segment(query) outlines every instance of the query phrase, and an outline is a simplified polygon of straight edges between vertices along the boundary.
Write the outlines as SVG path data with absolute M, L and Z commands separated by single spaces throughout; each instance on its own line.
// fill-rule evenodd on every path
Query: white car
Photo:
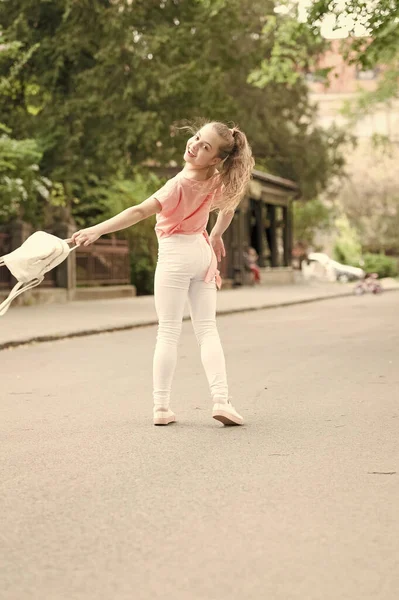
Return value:
M 349 281 L 363 279 L 365 276 L 365 272 L 360 268 L 342 264 L 330 258 L 327 254 L 315 252 L 316 253 L 309 253 L 308 258 L 308 264 L 305 268 L 305 271 L 309 269 L 313 263 L 313 269 L 315 276 L 319 273 L 322 275 L 324 270 L 324 275 L 328 280 L 341 282 L 345 283 Z M 321 267 L 318 270 L 317 266 Z

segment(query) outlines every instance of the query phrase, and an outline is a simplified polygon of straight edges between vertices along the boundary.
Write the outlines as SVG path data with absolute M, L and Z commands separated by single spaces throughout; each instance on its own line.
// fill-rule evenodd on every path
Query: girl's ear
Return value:
M 215 165 L 221 163 L 223 159 L 219 157 L 216 157 L 211 160 L 210 165 Z

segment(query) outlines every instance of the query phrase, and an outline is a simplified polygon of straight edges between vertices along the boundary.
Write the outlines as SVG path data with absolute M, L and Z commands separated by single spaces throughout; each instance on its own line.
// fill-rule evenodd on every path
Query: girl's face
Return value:
M 188 140 L 184 156 L 185 161 L 194 167 L 199 168 L 206 168 L 215 165 L 222 160 L 218 155 L 219 151 L 219 147 L 222 140 L 213 127 L 212 124 L 208 124 L 203 127 L 192 137 Z

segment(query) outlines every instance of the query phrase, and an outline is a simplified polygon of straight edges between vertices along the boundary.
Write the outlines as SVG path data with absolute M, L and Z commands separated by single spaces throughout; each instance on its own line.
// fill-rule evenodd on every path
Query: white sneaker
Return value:
M 225 425 L 243 425 L 243 417 L 237 412 L 229 401 L 226 403 L 215 403 L 213 409 L 213 418 L 219 421 Z
M 167 425 L 176 421 L 176 416 L 169 408 L 155 407 L 154 410 L 154 425 Z

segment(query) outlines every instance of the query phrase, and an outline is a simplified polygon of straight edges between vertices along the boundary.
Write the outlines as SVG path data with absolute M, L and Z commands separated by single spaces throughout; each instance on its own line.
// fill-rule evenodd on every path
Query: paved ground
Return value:
M 173 401 L 180 423 L 166 428 L 156 428 L 151 425 L 150 373 L 155 327 L 22 347 L 1 352 L 0 600 L 264 600 L 397 600 L 399 585 L 399 441 L 399 342 L 398 295 L 391 293 L 380 297 L 344 298 L 324 302 L 223 317 L 218 321 L 226 351 L 235 403 L 247 420 L 244 428 L 224 428 L 211 419 L 205 382 L 189 323 L 184 327 Z
M 156 323 L 153 296 L 133 298 L 108 300 L 101 300 L 60 304 L 12 307 L 4 317 L 0 317 L 0 349 L 35 340 L 57 339 L 73 335 L 120 330 Z M 223 314 L 310 302 L 353 294 L 354 284 L 318 283 L 302 283 L 292 285 L 249 287 L 231 290 L 224 290 L 218 294 L 218 313 Z M 385 290 L 399 290 L 399 281 L 391 279 L 381 280 Z

